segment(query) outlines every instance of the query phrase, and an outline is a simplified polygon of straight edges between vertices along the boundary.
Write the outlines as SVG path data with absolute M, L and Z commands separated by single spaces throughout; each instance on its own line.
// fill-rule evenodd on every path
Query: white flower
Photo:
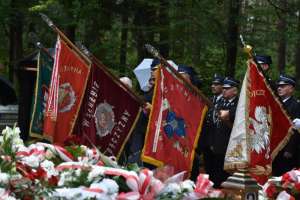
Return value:
M 180 186 L 182 190 L 187 190 L 187 192 L 192 192 L 194 190 L 195 186 L 194 182 L 190 180 L 186 180 L 182 182 L 181 181 Z
M 27 156 L 22 158 L 21 161 L 25 164 L 33 168 L 37 168 L 39 165 L 39 161 L 38 157 L 34 156 L 36 155 L 30 155 L 32 156 Z
M 168 184 L 164 187 L 160 193 L 162 194 L 165 193 L 169 193 L 175 195 L 176 195 L 176 194 L 181 192 L 181 190 L 180 186 L 176 183 L 172 183 Z
M 5 185 L 9 183 L 10 176 L 8 175 L 10 174 L 4 173 L 0 173 L 0 185 Z
M 75 170 L 75 175 L 79 177 L 80 175 L 82 170 L 80 168 Z
M 0 188 L 0 195 L 1 199 L 10 200 L 16 200 L 16 198 L 14 197 L 9 195 L 9 191 L 5 190 L 4 188 Z
M 45 153 L 45 159 L 48 159 L 49 160 L 55 157 L 55 155 L 51 150 L 47 149 Z
M 65 182 L 69 182 L 73 180 L 73 173 L 72 175 L 71 171 L 65 171 L 60 174 L 60 178 L 58 182 L 58 186 L 62 186 L 65 185 Z
M 105 168 L 98 166 L 93 166 L 93 169 L 89 172 L 88 177 L 88 181 L 93 181 L 94 179 L 98 179 L 102 177 L 104 174 Z
M 50 161 L 46 160 L 41 163 L 41 167 L 47 172 L 47 177 L 50 178 L 52 176 L 57 176 L 58 174 L 58 172 L 56 171 L 54 163 Z
M 103 190 L 105 192 L 103 193 L 111 194 L 118 193 L 119 189 L 119 186 L 118 185 L 114 180 L 110 179 L 104 179 L 99 183 L 95 183 L 91 184 L 90 188 L 99 188 Z

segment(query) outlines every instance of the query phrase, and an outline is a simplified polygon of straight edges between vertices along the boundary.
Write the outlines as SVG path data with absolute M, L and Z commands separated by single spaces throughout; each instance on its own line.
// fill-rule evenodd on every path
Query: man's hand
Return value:
M 293 120 L 293 124 L 295 129 L 300 129 L 300 119 L 298 118 L 297 118 Z
M 220 110 L 219 113 L 219 118 L 223 121 L 229 121 L 230 120 L 229 115 L 230 117 L 229 112 L 228 110 Z
M 150 103 L 146 102 L 143 107 L 143 111 L 147 116 L 149 114 L 152 108 L 152 105 Z

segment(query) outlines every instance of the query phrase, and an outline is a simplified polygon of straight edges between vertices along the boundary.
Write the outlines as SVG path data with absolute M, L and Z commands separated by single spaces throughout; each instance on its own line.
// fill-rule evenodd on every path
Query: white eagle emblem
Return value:
M 249 118 L 250 122 L 251 123 L 249 124 L 253 126 L 253 130 L 251 127 L 250 130 L 250 145 L 251 151 L 254 151 L 259 154 L 260 153 L 264 150 L 266 150 L 265 156 L 267 160 L 269 158 L 270 146 L 270 137 L 269 139 L 271 128 L 270 126 L 271 122 L 271 115 L 268 115 L 267 108 L 263 106 L 257 106 L 255 109 L 255 119 L 251 118 L 252 117 Z

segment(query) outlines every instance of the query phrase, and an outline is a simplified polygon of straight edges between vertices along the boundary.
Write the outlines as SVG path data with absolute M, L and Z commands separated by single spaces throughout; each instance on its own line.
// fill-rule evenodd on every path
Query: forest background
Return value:
M 74 42 L 80 41 L 110 69 L 118 76 L 126 75 L 134 79 L 133 70 L 144 58 L 151 57 L 144 48 L 145 43 L 149 43 L 158 48 L 164 57 L 172 60 L 178 64 L 184 64 L 195 68 L 202 82 L 202 89 L 206 94 L 210 94 L 210 82 L 214 73 L 232 76 L 242 80 L 245 72 L 247 55 L 243 53 L 239 35 L 243 35 L 246 43 L 253 46 L 256 54 L 266 54 L 272 56 L 273 63 L 268 74 L 275 81 L 280 73 L 286 73 L 297 78 L 299 87 L 300 79 L 300 0 L 151 0 L 15 0 L 0 0 L 0 73 L 5 75 L 17 86 L 17 81 L 15 74 L 19 66 L 18 62 L 37 50 L 31 35 L 36 35 L 45 47 L 50 48 L 55 46 L 56 35 L 42 20 L 38 13 L 43 13 L 49 16 L 60 29 Z

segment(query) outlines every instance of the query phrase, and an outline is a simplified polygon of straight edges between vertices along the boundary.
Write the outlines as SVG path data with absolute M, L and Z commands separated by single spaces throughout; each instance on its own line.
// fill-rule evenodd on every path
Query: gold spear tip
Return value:
M 250 54 L 253 48 L 251 45 L 245 45 L 243 49 L 245 53 Z

